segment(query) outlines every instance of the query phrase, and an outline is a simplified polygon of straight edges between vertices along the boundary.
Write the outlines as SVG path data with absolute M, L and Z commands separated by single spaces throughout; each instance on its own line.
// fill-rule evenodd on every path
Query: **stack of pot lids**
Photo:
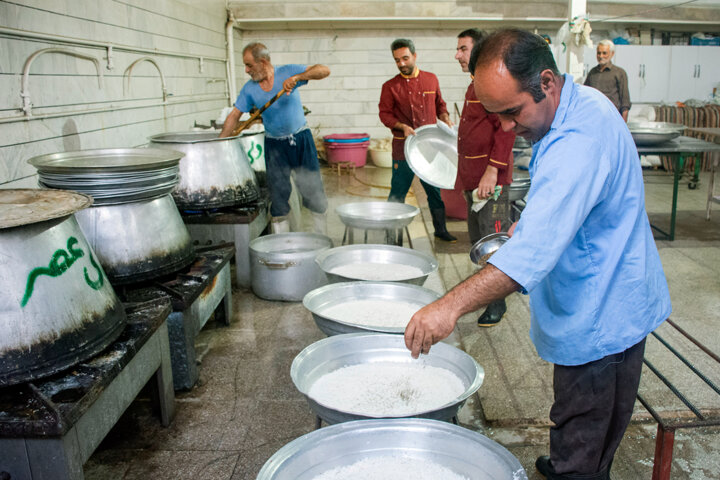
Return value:
M 27 161 L 38 170 L 40 186 L 56 189 L 75 190 L 92 196 L 96 205 L 113 205 L 155 199 L 171 193 L 179 182 L 179 161 L 184 155 L 183 153 L 164 149 L 138 148 L 116 148 L 67 152 L 44 155 L 33 158 Z
M 31 224 L 68 216 L 91 205 L 94 201 L 91 197 L 75 192 L 56 190 L 26 189 L 0 189 L 0 229 L 4 229 Z

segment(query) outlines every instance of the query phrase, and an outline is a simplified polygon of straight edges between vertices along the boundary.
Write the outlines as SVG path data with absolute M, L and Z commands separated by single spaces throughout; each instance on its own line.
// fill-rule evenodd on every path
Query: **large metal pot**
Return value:
M 327 283 L 327 276 L 315 261 L 317 255 L 333 246 L 331 239 L 323 235 L 312 233 L 295 232 L 269 235 L 256 238 L 249 243 L 249 250 L 251 270 L 252 291 L 260 298 L 271 300 L 294 301 L 301 301 L 307 293 Z
M 150 137 L 150 146 L 183 152 L 185 156 L 180 162 L 180 181 L 173 194 L 173 198 L 180 209 L 208 209 L 238 205 L 255 201 L 259 195 L 259 188 L 255 173 L 251 167 L 238 136 L 218 138 L 218 132 L 191 132 L 164 133 Z
M 259 186 L 264 188 L 267 184 L 266 177 L 265 146 L 265 134 L 264 128 L 260 130 L 252 129 L 243 131 L 239 136 L 239 140 L 245 152 L 249 162 L 255 173 Z
M 116 339 L 124 327 L 126 319 L 124 309 L 72 213 L 91 205 L 92 199 L 88 196 L 66 191 L 21 189 L 17 190 L 0 190 L 0 330 L 0 388 L 53 374 L 97 354 Z
M 82 229 L 113 284 L 126 284 L 153 278 L 181 269 L 193 261 L 195 256 L 191 237 L 171 196 L 166 195 L 154 200 L 94 207 L 79 212 L 75 215 Z
M 98 199 L 92 207 L 77 213 L 76 217 L 112 284 L 124 284 L 150 279 L 181 269 L 195 259 L 190 235 L 170 194 L 178 181 L 177 170 L 182 153 L 164 149 L 148 149 L 107 149 L 66 152 L 34 157 L 28 161 L 38 169 L 40 185 L 55 188 L 63 187 L 93 195 Z

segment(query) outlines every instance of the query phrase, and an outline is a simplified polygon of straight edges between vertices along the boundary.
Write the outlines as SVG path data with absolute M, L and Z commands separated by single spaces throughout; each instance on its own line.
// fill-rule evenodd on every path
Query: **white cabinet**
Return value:
M 685 101 L 689 99 L 709 100 L 715 87 L 720 83 L 720 47 L 702 46 L 671 46 L 671 63 L 668 73 L 670 79 L 667 100 L 671 102 L 680 101 Z
M 631 103 L 659 103 L 666 100 L 669 86 L 669 69 L 671 62 L 671 51 L 668 47 L 618 45 L 612 62 L 623 68 L 627 74 Z

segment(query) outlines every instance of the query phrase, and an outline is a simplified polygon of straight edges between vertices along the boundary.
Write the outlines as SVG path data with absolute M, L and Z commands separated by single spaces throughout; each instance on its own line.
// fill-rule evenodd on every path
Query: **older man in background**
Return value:
M 319 163 L 313 137 L 306 122 L 299 93 L 296 88 L 305 85 L 310 80 L 322 79 L 330 74 L 329 68 L 323 65 L 311 66 L 292 64 L 273 67 L 267 47 L 261 43 L 253 42 L 243 48 L 244 71 L 252 78 L 241 89 L 233 109 L 226 119 L 220 137 L 229 136 L 233 131 L 242 113 L 263 106 L 282 90 L 286 92 L 261 114 L 265 130 L 265 151 L 268 187 L 270 192 L 273 233 L 288 232 L 290 227 L 287 217 L 290 212 L 289 200 L 292 189 L 290 179 L 292 174 L 304 207 L 312 212 L 314 230 L 318 233 L 327 234 L 326 215 L 327 201 L 319 170 Z
M 452 126 L 445 102 L 442 98 L 437 77 L 432 73 L 420 70 L 416 65 L 417 56 L 412 39 L 397 39 L 391 43 L 391 52 L 400 73 L 383 84 L 379 104 L 379 114 L 381 122 L 390 129 L 393 135 L 392 146 L 393 168 L 391 182 L 391 190 L 387 201 L 404 203 L 414 177 L 414 173 L 405 158 L 404 149 L 405 138 L 415 134 L 415 128 L 425 125 L 434 124 L 439 120 Z M 442 241 L 455 242 L 456 238 L 449 233 L 446 228 L 445 207 L 438 188 L 419 180 L 426 193 L 434 228 L 434 236 Z
M 513 164 L 512 148 L 515 140 L 515 133 L 503 131 L 497 115 L 488 113 L 476 97 L 471 75 L 471 81 L 467 89 L 458 130 L 458 173 L 455 187 L 463 189 L 468 208 L 467 224 L 471 244 L 475 243 L 483 237 L 489 234 L 507 230 L 510 226 L 510 210 L 509 193 L 506 187 L 512 182 Z M 482 30 L 472 28 L 463 31 L 458 36 L 455 59 L 459 62 L 463 72 L 469 73 L 470 56 L 474 46 L 482 42 L 486 35 Z M 478 326 L 490 327 L 498 324 L 507 310 L 505 299 L 500 299 L 490 304 L 478 319 Z M 487 201 L 479 211 L 474 211 L 472 193 L 477 188 L 477 198 Z M 498 185 L 502 187 L 501 193 L 495 198 L 495 190 Z
M 628 117 L 628 113 L 631 107 L 627 76 L 625 70 L 611 63 L 615 52 L 615 45 L 610 39 L 604 39 L 599 42 L 597 48 L 597 57 L 598 65 L 590 70 L 585 80 L 584 84 L 600 91 L 609 98 L 621 114 L 623 119 L 627 122 Z

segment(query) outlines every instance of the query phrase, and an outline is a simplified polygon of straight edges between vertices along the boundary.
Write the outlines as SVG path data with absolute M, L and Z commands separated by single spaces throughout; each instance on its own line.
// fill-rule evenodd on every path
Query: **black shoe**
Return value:
M 489 304 L 485 311 L 478 319 L 478 326 L 483 327 L 491 327 L 497 325 L 501 320 L 507 309 L 505 301 L 504 299 Z
M 457 241 L 456 237 L 452 236 L 449 232 L 445 231 L 435 231 L 434 235 L 435 237 L 447 242 L 451 243 L 455 243 Z
M 538 472 L 542 475 L 547 477 L 553 473 L 555 473 L 551 466 L 550 461 L 550 456 L 541 456 L 536 459 L 535 465 Z

